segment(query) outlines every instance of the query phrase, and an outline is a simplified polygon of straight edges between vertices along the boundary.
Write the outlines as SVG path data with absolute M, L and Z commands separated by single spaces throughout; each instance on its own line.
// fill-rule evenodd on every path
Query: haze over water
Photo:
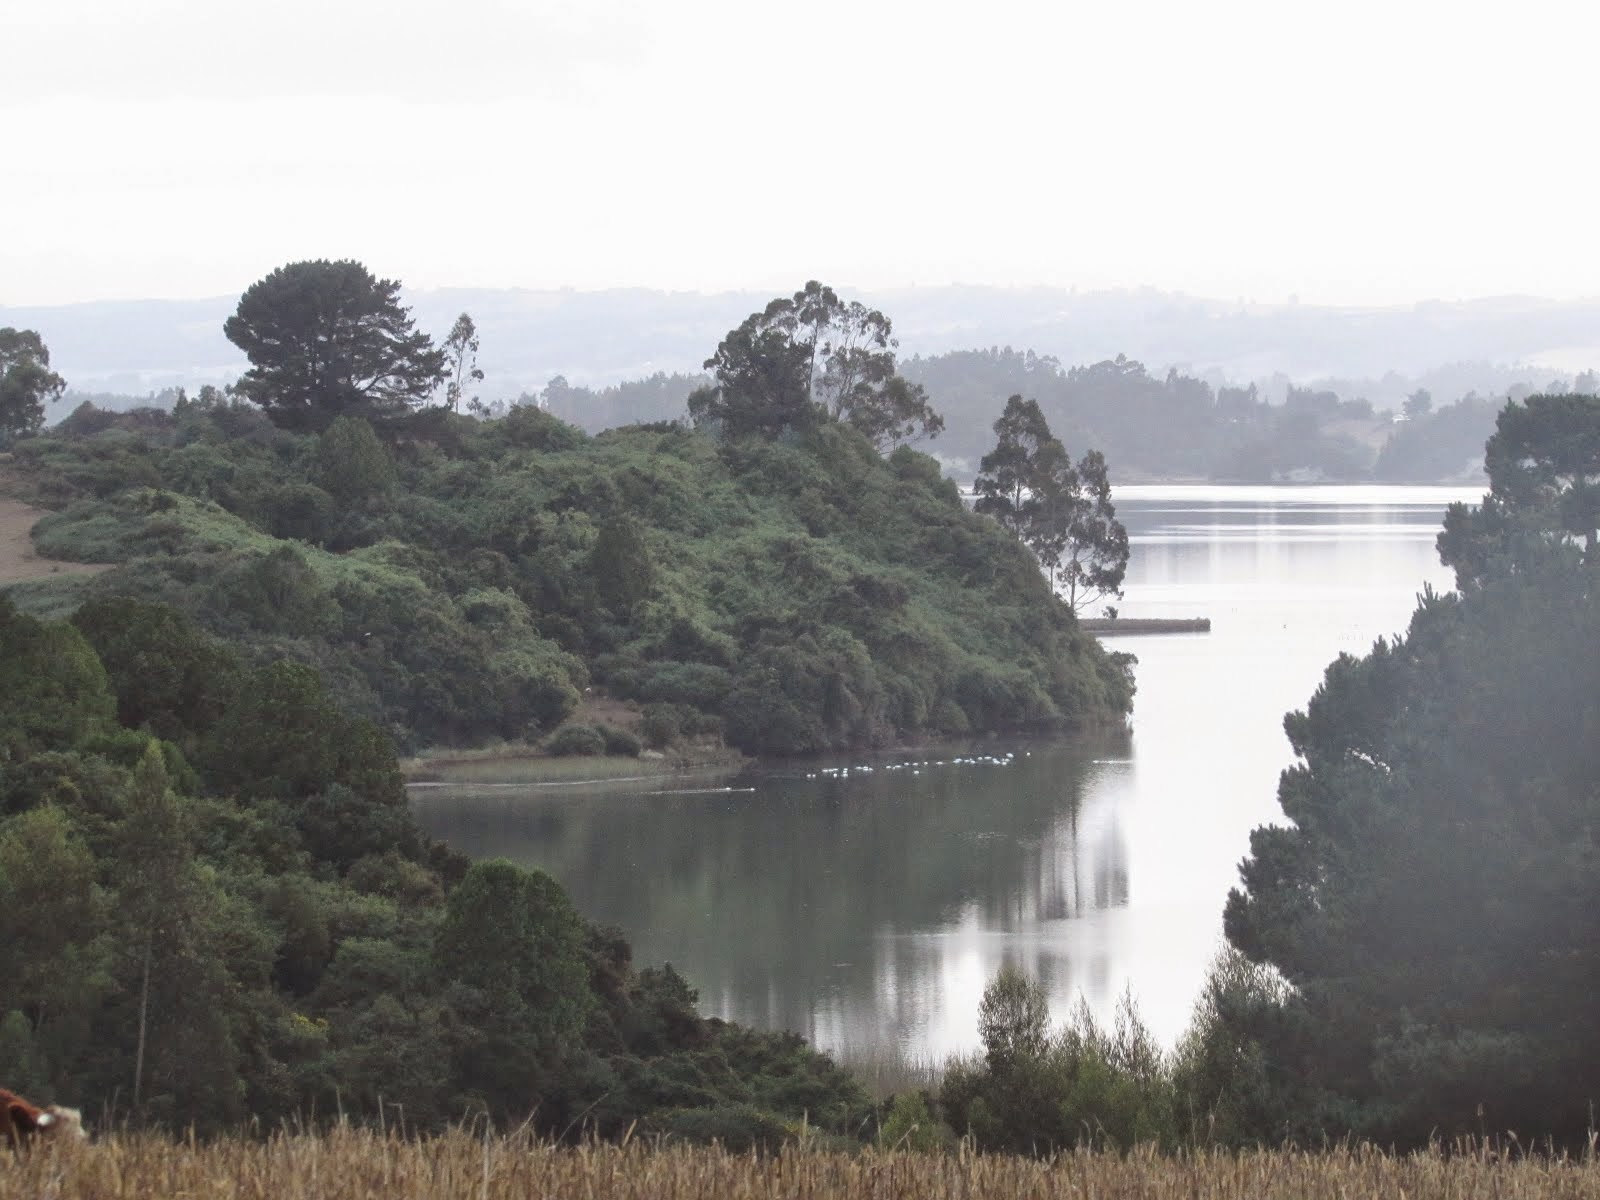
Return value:
M 985 983 L 1009 960 L 1046 982 L 1058 1020 L 1082 996 L 1105 1019 L 1130 987 L 1148 1024 L 1167 1043 L 1183 1030 L 1206 966 L 1221 944 L 1221 907 L 1254 826 L 1277 819 L 1276 776 L 1292 760 L 1281 717 L 1306 703 L 1332 658 L 1404 629 L 1422 586 L 1450 587 L 1433 547 L 1444 505 L 1480 497 L 1477 488 L 1163 486 L 1118 489 L 1117 506 L 1133 540 L 1123 616 L 1210 616 L 1212 633 L 1107 640 L 1139 656 L 1132 728 L 1046 743 L 993 743 L 766 767 L 729 779 L 635 783 L 591 788 L 461 787 L 418 792 L 417 809 L 426 828 L 474 856 L 503 856 L 552 871 L 590 918 L 622 927 L 640 964 L 670 961 L 700 989 L 702 1011 L 768 1027 L 792 1029 L 845 1057 L 936 1057 L 977 1046 L 976 1009 Z

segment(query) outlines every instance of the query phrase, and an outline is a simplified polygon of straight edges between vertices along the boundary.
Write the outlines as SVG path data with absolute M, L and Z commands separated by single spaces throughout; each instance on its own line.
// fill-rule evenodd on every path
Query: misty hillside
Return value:
M 904 356 L 1010 345 L 1074 366 L 1125 355 L 1160 373 L 1173 366 L 1214 383 L 1260 381 L 1268 399 L 1293 382 L 1315 382 L 1392 409 L 1417 385 L 1443 397 L 1503 393 L 1517 382 L 1542 386 L 1541 370 L 1571 373 L 1600 361 L 1600 299 L 1568 303 L 1516 298 L 1371 309 L 1224 302 L 1150 290 L 1082 293 L 1057 289 L 947 286 L 859 294 L 893 319 Z M 573 383 L 601 386 L 660 372 L 695 372 L 725 333 L 772 296 L 753 291 L 704 294 L 627 289 L 596 292 L 448 289 L 408 293 L 419 327 L 441 339 L 459 312 L 470 311 L 481 334 L 486 401 L 538 392 L 557 374 Z M 168 387 L 227 382 L 244 368 L 243 356 L 221 334 L 237 295 L 194 300 L 105 301 L 53 307 L 0 307 L 0 325 L 37 329 L 51 349 L 53 362 L 76 392 L 142 394 Z

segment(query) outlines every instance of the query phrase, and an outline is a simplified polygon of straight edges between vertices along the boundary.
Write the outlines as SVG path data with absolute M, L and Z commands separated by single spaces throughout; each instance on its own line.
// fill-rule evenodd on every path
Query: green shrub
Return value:
M 950 1128 L 932 1114 L 927 1099 L 923 1093 L 914 1091 L 895 1095 L 889 1115 L 880 1129 L 878 1140 L 880 1147 L 891 1150 L 907 1150 L 926 1153 L 952 1149 L 956 1139 Z
M 546 740 L 543 747 L 546 753 L 555 756 L 598 756 L 606 753 L 607 747 L 605 736 L 598 727 L 579 723 L 570 723 L 560 727 Z
M 597 727 L 603 739 L 604 752 L 609 755 L 629 757 L 638 757 L 643 748 L 641 741 L 635 734 L 628 730 L 617 726 L 603 724 Z
M 682 733 L 677 706 L 659 702 L 646 705 L 643 710 L 640 730 L 644 744 L 652 749 L 661 750 L 675 742 Z
M 723 668 L 702 663 L 665 661 L 647 666 L 638 687 L 639 697 L 645 701 L 665 701 L 693 706 L 697 708 L 717 708 L 732 689 L 733 681 L 729 672 Z

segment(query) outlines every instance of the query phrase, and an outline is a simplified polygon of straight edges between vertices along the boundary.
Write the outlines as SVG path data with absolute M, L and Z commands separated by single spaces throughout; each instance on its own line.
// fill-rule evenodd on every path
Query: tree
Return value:
M 161 738 L 187 745 L 210 728 L 231 696 L 242 667 L 238 654 L 203 631 L 188 616 L 166 605 L 142 603 L 125 597 L 87 601 L 71 617 L 71 624 L 84 636 L 104 666 L 116 700 L 119 723 L 130 729 L 144 729 Z
M 1131 553 L 1126 529 L 1116 518 L 1105 460 L 1099 450 L 1090 450 L 1080 460 L 1073 475 L 1078 488 L 1066 508 L 1065 541 L 1060 558 L 1058 579 L 1066 591 L 1067 604 L 1076 612 L 1080 607 L 1106 596 L 1121 598 L 1121 585 Z
M 66 386 L 62 377 L 50 370 L 50 355 L 38 332 L 7 327 L 0 329 L 0 446 L 13 437 L 34 432 L 43 425 L 46 404 L 59 400 Z
M 625 617 L 648 597 L 654 585 L 655 572 L 648 547 L 636 522 L 624 514 L 608 520 L 601 526 L 589 560 L 589 569 L 601 601 L 618 616 Z
M 441 977 L 457 988 L 471 989 L 457 998 L 458 1008 L 474 1015 L 479 1040 L 465 1046 L 456 1065 L 498 1116 L 527 1116 L 536 1106 L 553 1068 L 578 1043 L 594 1002 L 585 955 L 585 924 L 558 883 L 542 870 L 527 871 L 503 859 L 475 863 L 450 895 L 434 941 L 433 962 Z
M 444 343 L 446 390 L 446 404 L 454 411 L 459 411 L 464 398 L 469 411 L 475 412 L 482 407 L 476 395 L 465 396 L 467 388 L 483 380 L 484 374 L 476 363 L 480 345 L 475 324 L 469 315 L 463 312 L 456 320 Z
M 341 501 L 352 502 L 385 492 L 394 485 L 396 477 L 395 465 L 391 453 L 378 437 L 367 420 L 353 416 L 340 416 L 333 421 L 321 435 L 317 450 L 317 479 L 323 489 Z
M 991 516 L 1020 538 L 1024 538 L 1030 525 L 1034 486 L 1039 482 L 1038 465 L 1041 453 L 1052 443 L 1058 446 L 1036 401 L 1014 394 L 1009 398 L 1002 414 L 993 427 L 998 439 L 995 448 L 980 461 L 980 472 L 974 484 L 976 494 L 975 511 Z
M 1430 415 L 1433 409 L 1433 399 L 1429 390 L 1420 388 L 1407 397 L 1403 406 L 1403 413 L 1408 419 L 1418 420 Z
M 58 1077 L 82 1052 L 94 1008 L 109 989 L 110 940 L 107 935 L 104 897 L 96 884 L 94 858 L 62 808 L 50 803 L 0 823 L 0 1016 L 16 1011 L 26 1022 L 29 1043 Z
M 1292 1078 L 1314 1095 L 1293 1131 L 1300 1136 L 1347 1133 L 1412 1144 L 1490 1128 L 1583 1144 L 1600 1052 L 1594 981 L 1600 978 L 1600 871 L 1596 870 L 1600 764 L 1600 611 L 1590 569 L 1569 558 L 1542 561 L 1450 597 L 1425 594 L 1404 638 L 1334 662 L 1306 710 L 1284 723 L 1299 763 L 1282 774 L 1278 797 L 1287 823 L 1258 828 L 1225 912 L 1226 935 L 1250 960 L 1276 968 L 1294 990 L 1279 1032 L 1265 1043 L 1275 1076 Z
M 239 1054 L 230 1017 L 242 987 L 229 968 L 245 936 L 226 925 L 231 909 L 213 871 L 204 867 L 195 852 L 195 820 L 191 804 L 173 792 L 158 749 L 153 743 L 135 769 L 127 790 L 124 818 L 112 832 L 108 858 L 113 865 L 123 992 L 133 1027 L 134 1059 L 128 1084 L 134 1109 L 182 1122 L 202 1117 L 229 1122 L 243 1117 Z
M 687 404 L 694 423 L 718 422 L 729 435 L 759 433 L 772 436 L 787 430 L 804 430 L 827 418 L 860 429 L 880 451 L 920 436 L 934 436 L 943 429 L 943 420 L 932 409 L 922 388 L 897 374 L 892 324 L 885 315 L 858 302 L 843 303 L 831 288 L 812 280 L 791 298 L 776 298 L 730 333 L 703 366 L 712 372 L 716 383 L 692 393 Z
M 360 262 L 319 260 L 286 264 L 251 286 L 224 327 L 225 336 L 247 354 L 252 366 L 237 382 L 241 393 L 261 406 L 279 426 L 293 430 L 322 430 L 341 413 L 382 419 L 423 403 L 445 377 L 445 352 L 434 348 L 427 335 L 415 331 L 408 310 L 398 301 L 399 282 L 376 279 Z
M 104 668 L 81 633 L 67 623 L 43 622 L 17 611 L 8 597 L 0 593 L 0 765 L 26 757 L 32 750 L 68 748 L 114 727 L 116 705 Z
M 1485 464 L 1491 488 L 1477 508 L 1455 503 L 1447 511 L 1439 545 L 1442 561 L 1455 569 L 1460 587 L 1483 583 L 1488 577 L 1528 570 L 1536 561 L 1572 552 L 1573 538 L 1582 538 L 1585 557 L 1593 564 L 1600 521 L 1600 397 L 1576 394 L 1532 395 L 1523 403 L 1508 402 L 1497 418 L 1496 430 L 1485 446 Z
M 1037 403 L 1014 394 L 994 426 L 998 439 L 995 449 L 983 458 L 975 485 L 976 511 L 992 516 L 1027 545 L 1050 575 L 1053 589 L 1060 580 L 1073 611 L 1104 596 L 1119 596 L 1130 552 L 1126 529 L 1116 520 L 1105 459 L 1098 450 L 1090 450 L 1074 465 L 1063 445 L 1053 437 Z
M 995 1075 L 1003 1075 L 1023 1063 L 1041 1058 L 1049 1045 L 1049 1012 L 1047 996 L 1042 985 L 1030 979 L 1014 966 L 1006 965 L 987 987 L 980 1002 L 978 1020 L 988 1066 Z

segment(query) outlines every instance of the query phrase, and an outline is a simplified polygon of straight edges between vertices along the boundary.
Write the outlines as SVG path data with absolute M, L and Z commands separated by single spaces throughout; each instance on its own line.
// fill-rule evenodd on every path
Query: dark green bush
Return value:
M 598 728 L 603 740 L 604 752 L 609 755 L 632 757 L 638 757 L 643 748 L 640 738 L 628 729 L 602 723 Z
M 601 730 L 595 726 L 578 723 L 570 723 L 560 727 L 545 741 L 543 748 L 547 754 L 554 756 L 599 756 L 607 752 L 606 740 Z
M 659 750 L 666 748 L 678 739 L 682 732 L 677 707 L 670 704 L 657 702 L 644 706 L 640 727 L 641 736 L 645 745 L 652 749 Z
M 639 698 L 645 701 L 667 701 L 702 708 L 717 708 L 732 689 L 733 682 L 730 673 L 723 668 L 703 663 L 666 661 L 653 664 L 646 668 L 638 687 Z

